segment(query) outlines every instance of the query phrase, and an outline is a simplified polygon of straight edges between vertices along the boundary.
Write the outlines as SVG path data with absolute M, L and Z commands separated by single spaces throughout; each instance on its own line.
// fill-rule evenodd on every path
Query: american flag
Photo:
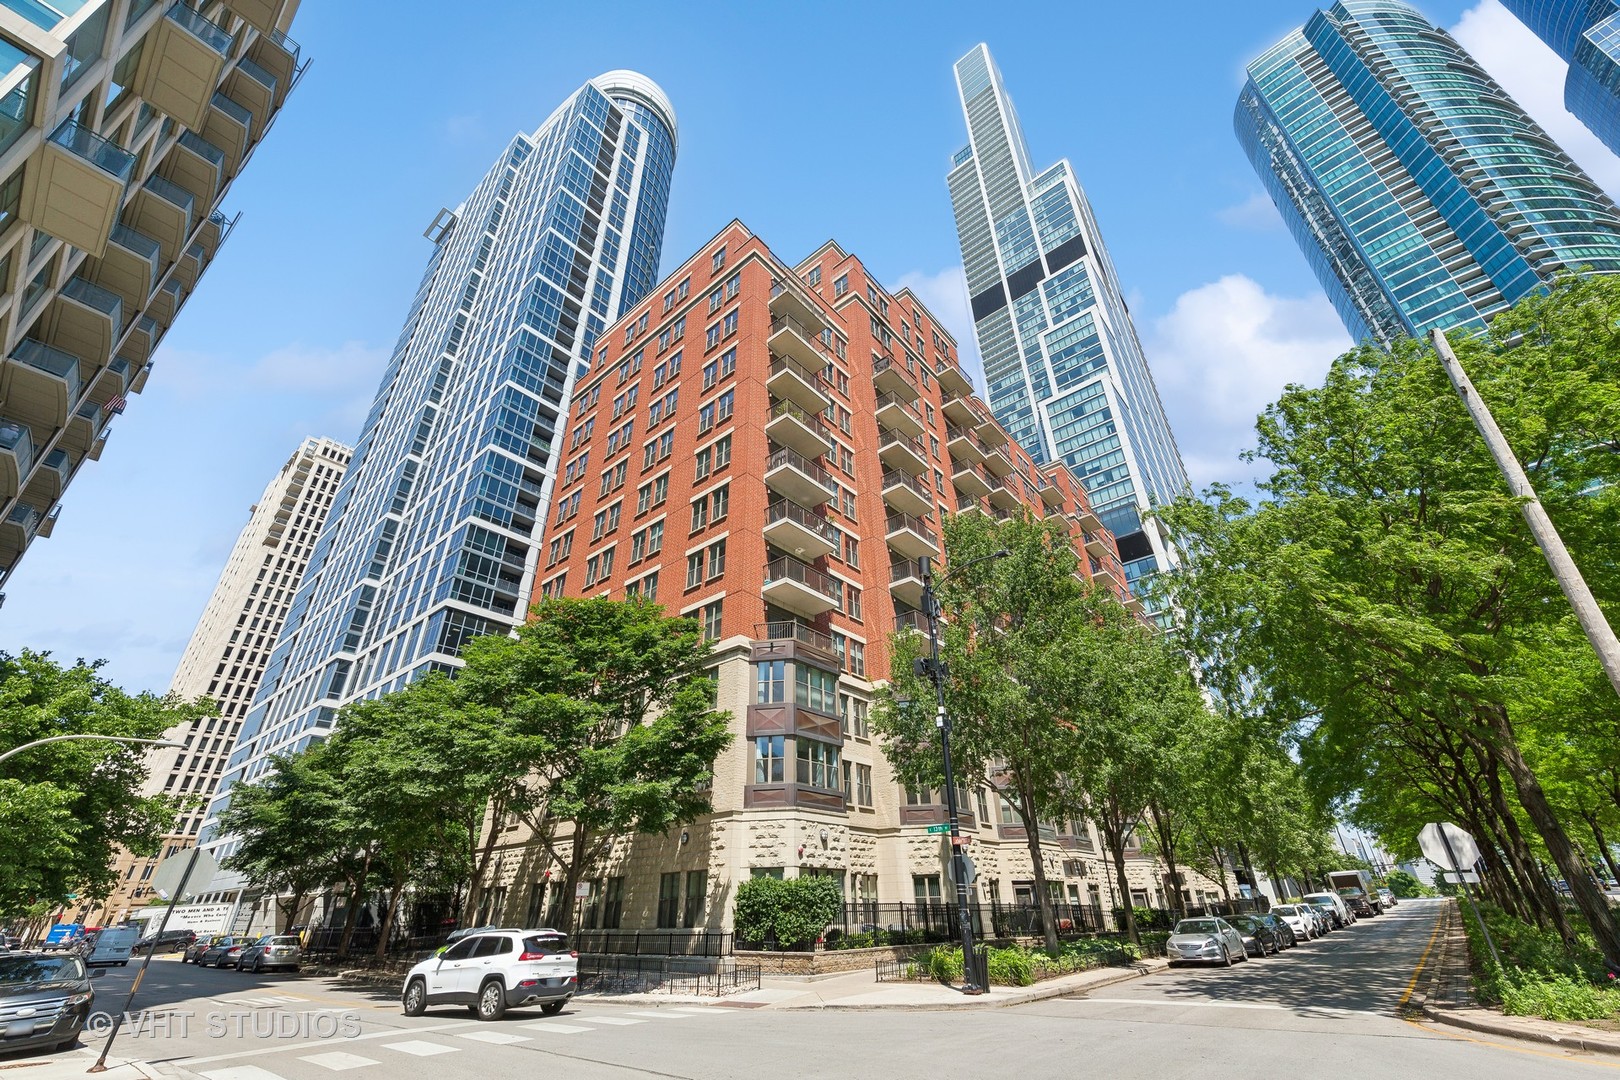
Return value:
M 107 401 L 103 407 L 104 412 L 108 414 L 122 414 L 127 406 L 127 399 L 122 396 L 115 396 Z

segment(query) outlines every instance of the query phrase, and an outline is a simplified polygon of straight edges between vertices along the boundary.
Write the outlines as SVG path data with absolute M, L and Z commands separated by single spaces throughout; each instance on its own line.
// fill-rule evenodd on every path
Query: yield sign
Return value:
M 1473 836 L 1453 823 L 1427 823 L 1419 833 L 1418 839 L 1422 852 L 1430 861 L 1446 870 L 1458 872 L 1471 870 L 1482 858 Z

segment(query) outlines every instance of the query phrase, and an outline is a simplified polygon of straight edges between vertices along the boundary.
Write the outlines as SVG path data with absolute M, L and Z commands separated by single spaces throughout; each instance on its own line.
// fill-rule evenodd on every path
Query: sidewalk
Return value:
M 0 1080 L 82 1080 L 99 1055 L 99 1049 L 82 1046 L 73 1052 L 0 1059 Z M 178 1075 L 171 1066 L 157 1066 L 114 1054 L 108 1058 L 107 1071 L 96 1075 L 103 1080 L 168 1080 Z
M 874 971 L 864 970 L 810 983 L 764 978 L 761 990 L 728 996 L 719 1003 L 780 1009 L 894 1010 L 911 1011 L 1003 1008 L 1076 993 L 1133 979 L 1166 968 L 1165 960 L 1143 960 L 1130 967 L 1105 967 L 1045 981 L 1026 987 L 994 987 L 986 994 L 970 997 L 951 987 L 934 982 L 876 982 Z
M 1473 1003 L 1467 941 L 1461 920 L 1467 917 L 1455 902 L 1447 906 L 1444 917 L 1446 921 L 1437 938 L 1421 992 L 1413 995 L 1410 1003 L 1434 1022 L 1494 1036 L 1554 1045 L 1567 1049 L 1620 1055 L 1620 1034 L 1574 1024 L 1555 1022 L 1532 1017 L 1507 1016 L 1498 1009 L 1479 1006 Z

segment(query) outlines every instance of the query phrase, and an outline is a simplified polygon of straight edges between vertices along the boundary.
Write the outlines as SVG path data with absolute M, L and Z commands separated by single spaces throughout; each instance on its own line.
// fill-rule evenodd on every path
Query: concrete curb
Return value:
M 869 1002 L 842 1004 L 836 1001 L 771 1006 L 774 1010 L 789 1011 L 821 1010 L 843 1011 L 951 1012 L 1015 1007 L 1034 1002 L 1067 996 L 1132 980 L 1167 969 L 1168 965 L 1162 958 L 1135 962 L 1130 968 L 1098 968 L 1081 975 L 1103 972 L 1107 974 L 1080 982 L 1067 982 L 1072 976 L 1066 976 L 1047 985 L 1025 988 L 993 990 L 982 996 L 964 1000 L 959 1004 L 910 1002 L 900 1003 Z

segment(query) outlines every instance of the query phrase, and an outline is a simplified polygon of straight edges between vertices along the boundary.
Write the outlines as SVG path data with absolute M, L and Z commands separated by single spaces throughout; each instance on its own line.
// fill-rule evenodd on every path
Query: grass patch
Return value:
M 1482 1004 L 1500 1005 L 1506 1014 L 1558 1021 L 1590 1022 L 1620 1018 L 1620 991 L 1611 987 L 1602 956 L 1584 922 L 1575 912 L 1568 916 L 1578 935 L 1573 949 L 1567 948 L 1561 938 L 1554 932 L 1513 917 L 1500 910 L 1482 905 L 1480 909 L 1505 964 L 1500 970 L 1491 963 L 1490 952 L 1471 913 L 1462 914 L 1473 962 L 1475 995 Z

